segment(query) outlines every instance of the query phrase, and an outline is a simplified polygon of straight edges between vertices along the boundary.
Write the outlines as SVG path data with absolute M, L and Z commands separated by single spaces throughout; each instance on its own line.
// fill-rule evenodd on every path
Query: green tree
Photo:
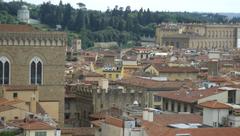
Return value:
M 15 136 L 15 133 L 13 132 L 9 132 L 5 131 L 7 132 L 2 132 L 1 131 L 0 136 Z
M 72 18 L 73 14 L 73 9 L 70 4 L 65 4 L 67 5 L 64 5 L 63 17 L 62 24 L 64 28 L 66 27 L 70 28 L 72 23 L 74 22 Z
M 70 4 L 65 4 L 65 5 L 60 2 L 59 5 L 54 5 L 49 2 L 41 5 L 39 9 L 39 17 L 42 23 L 49 25 L 53 27 L 60 22 L 66 31 L 67 30 L 72 31 L 78 33 L 83 42 L 83 47 L 86 48 L 93 46 L 93 42 L 111 41 L 115 41 L 120 44 L 125 45 L 130 41 L 136 41 L 133 43 L 137 43 L 141 35 L 151 36 L 155 36 L 155 28 L 157 24 L 164 22 L 168 22 L 195 23 L 203 23 L 207 22 L 212 23 L 214 22 L 219 23 L 224 23 L 229 21 L 224 16 L 217 14 L 200 13 L 178 12 L 153 12 L 149 9 L 145 9 L 141 8 L 138 12 L 137 10 L 132 11 L 130 6 L 127 6 L 124 10 L 124 8 L 117 5 L 112 9 L 109 8 L 104 12 L 93 10 L 88 10 L 85 4 L 81 3 L 78 3 L 79 8 L 77 9 L 72 8 Z M 240 19 L 235 18 L 231 22 L 240 22 Z

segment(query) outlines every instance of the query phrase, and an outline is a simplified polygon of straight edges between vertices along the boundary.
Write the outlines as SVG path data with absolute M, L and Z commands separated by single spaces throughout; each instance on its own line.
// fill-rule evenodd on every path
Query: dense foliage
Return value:
M 4 2 L 1 0 L 0 1 L 0 23 L 6 23 L 13 24 L 18 23 L 16 16 L 17 16 L 17 10 L 21 8 L 22 4 L 26 5 L 28 6 L 31 11 L 30 14 L 31 12 L 31 17 L 35 19 L 39 18 L 38 17 L 38 12 L 39 14 L 38 10 L 39 8 L 38 6 L 23 2 L 24 3 L 22 3 L 19 1 L 5 2 Z
M 153 12 L 148 9 L 133 10 L 132 11 L 130 5 L 125 8 L 116 6 L 112 9 L 107 9 L 105 12 L 93 10 L 88 10 L 83 3 L 78 3 L 79 8 L 75 9 L 69 4 L 64 4 L 60 1 L 59 5 L 55 5 L 50 2 L 44 3 L 38 6 L 25 3 L 23 3 L 31 7 L 30 8 L 31 18 L 38 19 L 44 24 L 48 25 L 54 29 L 57 25 L 62 25 L 63 30 L 72 32 L 76 33 L 81 37 L 84 49 L 93 46 L 93 42 L 100 42 L 117 41 L 121 45 L 126 45 L 128 41 L 135 41 L 139 40 L 141 36 L 149 36 L 153 37 L 155 34 L 155 28 L 157 24 L 165 22 L 182 23 L 225 23 L 229 22 L 226 16 L 221 15 L 217 14 L 200 13 L 178 12 Z M 10 23 L 15 22 L 16 10 L 20 8 L 21 4 L 20 2 L 11 2 L 7 3 L 3 2 L 0 2 L 0 21 L 6 23 Z M 231 22 L 239 22 L 240 19 L 234 18 Z
M 7 23 L 12 23 L 10 24 L 17 23 L 16 17 L 12 16 L 13 15 L 8 14 L 8 12 L 0 10 L 0 23 L 6 24 Z
M 65 5 L 60 2 L 59 5 L 54 5 L 49 2 L 41 4 L 39 13 L 41 22 L 49 25 L 54 28 L 58 24 L 62 25 L 63 29 L 73 31 L 79 33 L 83 41 L 83 46 L 87 47 L 91 47 L 93 41 L 96 42 L 117 41 L 119 44 L 126 45 L 127 42 L 131 40 L 136 41 L 142 36 L 149 36 L 153 37 L 155 33 L 155 29 L 156 25 L 163 22 L 194 23 L 216 22 L 220 22 L 224 23 L 228 21 L 226 17 L 221 15 L 215 14 L 206 14 L 183 12 L 153 12 L 148 9 L 147 10 L 143 9 L 133 11 L 129 5 L 125 8 L 116 6 L 113 10 L 109 9 L 105 12 L 98 11 L 92 10 L 87 10 L 84 4 L 79 3 L 79 8 L 75 9 L 69 4 L 65 4 Z
M 9 132 L 5 131 L 7 132 L 0 132 L 0 136 L 15 136 L 15 133 L 13 132 Z

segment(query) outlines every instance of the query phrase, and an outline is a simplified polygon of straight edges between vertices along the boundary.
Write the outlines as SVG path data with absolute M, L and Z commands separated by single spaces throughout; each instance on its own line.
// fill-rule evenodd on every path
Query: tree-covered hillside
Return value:
M 48 2 L 37 6 L 35 5 L 24 3 L 30 7 L 31 18 L 37 19 L 41 21 L 41 23 L 48 25 L 54 29 L 57 25 L 62 25 L 63 30 L 70 31 L 76 33 L 81 37 L 84 49 L 93 46 L 93 42 L 101 42 L 116 41 L 120 44 L 124 46 L 129 41 L 138 41 L 141 36 L 154 36 L 155 32 L 155 28 L 157 24 L 164 22 L 183 23 L 226 23 L 230 21 L 227 17 L 222 15 L 216 14 L 197 13 L 181 12 L 153 12 L 149 9 L 131 10 L 131 6 L 123 7 L 119 7 L 117 6 L 113 9 L 107 9 L 105 12 L 93 10 L 88 10 L 83 3 L 78 3 L 78 9 L 73 8 L 70 4 L 64 4 L 60 1 L 59 5 L 55 5 Z M 3 23 L 14 23 L 16 18 L 17 10 L 20 8 L 21 4 L 20 2 L 0 2 L 0 21 Z M 235 17 L 234 22 L 238 21 Z
M 142 36 L 155 36 L 155 28 L 157 24 L 164 22 L 195 23 L 216 22 L 216 23 L 220 22 L 224 23 L 228 21 L 226 17 L 221 15 L 215 14 L 206 14 L 183 12 L 153 12 L 149 9 L 131 10 L 130 5 L 125 8 L 116 6 L 114 9 L 108 9 L 104 12 L 93 10 L 88 10 L 83 3 L 79 3 L 79 8 L 75 9 L 69 4 L 65 4 L 65 5 L 60 2 L 59 5 L 54 5 L 49 2 L 47 3 L 43 3 L 40 7 L 39 15 L 41 22 L 49 25 L 54 28 L 58 24 L 62 25 L 63 29 L 73 31 L 80 34 L 81 38 L 82 38 L 84 47 L 91 47 L 93 44 L 93 42 L 99 42 L 116 41 L 120 44 L 124 45 L 130 40 L 137 41 Z
M 23 4 L 28 6 L 31 11 L 30 14 L 31 12 L 31 18 L 37 19 L 39 18 L 38 13 L 39 15 L 38 8 L 39 10 L 39 6 L 38 6 L 24 2 L 22 3 L 18 1 L 6 2 L 5 2 L 1 0 L 0 1 L 0 23 L 13 24 L 14 24 L 18 23 L 17 19 L 16 15 L 17 17 L 17 10 L 20 9 L 20 8 Z

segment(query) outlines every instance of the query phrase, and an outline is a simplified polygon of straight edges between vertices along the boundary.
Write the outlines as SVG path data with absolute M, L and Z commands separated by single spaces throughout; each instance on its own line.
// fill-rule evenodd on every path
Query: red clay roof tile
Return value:
M 109 116 L 107 118 L 106 116 L 105 123 L 107 124 L 114 125 L 112 126 L 121 127 L 122 129 L 123 125 L 123 121 L 120 119 Z
M 147 79 L 142 78 L 138 77 L 130 77 L 128 78 L 127 78 L 117 81 L 116 82 L 123 85 L 129 85 L 141 87 L 146 88 L 152 89 L 167 90 L 175 90 L 180 89 L 183 84 L 183 82 L 175 81 L 159 81 Z
M 161 114 L 159 115 L 155 115 L 154 117 L 154 121 L 152 122 L 147 121 L 143 121 L 143 127 L 146 131 L 148 135 L 149 136 L 166 136 L 166 134 L 170 133 L 175 128 L 169 128 L 168 126 L 169 124 L 186 123 L 202 123 L 202 117 L 200 115 L 190 114 Z
M 193 103 L 200 99 L 213 95 L 218 94 L 224 92 L 224 90 L 221 90 L 217 88 L 208 88 L 210 89 L 200 90 L 188 90 L 184 89 L 176 91 L 169 91 L 161 92 L 155 95 L 160 96 L 161 96 L 161 97 L 170 99 L 184 102 L 189 103 Z
M 30 32 L 39 31 L 30 25 L 22 25 L 8 24 L 0 24 L 0 32 Z
M 240 136 L 240 128 L 196 128 L 192 129 L 174 129 L 165 134 L 164 136 L 176 136 L 176 134 L 190 134 L 192 136 Z M 154 136 L 153 134 L 152 136 Z
M 228 105 L 217 101 L 208 101 L 206 102 L 205 102 L 198 104 L 202 107 L 214 109 L 229 109 L 232 107 Z
M 56 129 L 55 127 L 51 126 L 48 124 L 44 122 L 35 120 L 31 120 L 31 121 L 22 122 L 18 123 L 14 123 L 15 126 L 21 128 L 25 130 L 52 130 Z

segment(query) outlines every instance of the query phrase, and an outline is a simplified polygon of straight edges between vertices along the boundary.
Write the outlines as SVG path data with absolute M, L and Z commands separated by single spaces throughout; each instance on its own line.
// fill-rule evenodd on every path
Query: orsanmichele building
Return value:
M 184 48 L 205 49 L 230 49 L 240 47 L 240 25 L 238 24 L 160 24 L 156 29 L 156 43 L 160 45 L 161 46 L 173 46 L 177 48 Z
M 29 110 L 38 114 L 38 112 L 46 113 L 50 116 L 61 125 L 63 124 L 64 112 L 64 67 L 65 57 L 66 33 L 60 32 L 46 32 L 40 31 L 34 28 L 29 25 L 8 25 L 0 24 L 0 85 L 1 97 L 9 99 L 18 99 L 25 100 L 27 106 L 29 103 Z M 35 106 L 31 106 L 31 101 L 37 101 Z

